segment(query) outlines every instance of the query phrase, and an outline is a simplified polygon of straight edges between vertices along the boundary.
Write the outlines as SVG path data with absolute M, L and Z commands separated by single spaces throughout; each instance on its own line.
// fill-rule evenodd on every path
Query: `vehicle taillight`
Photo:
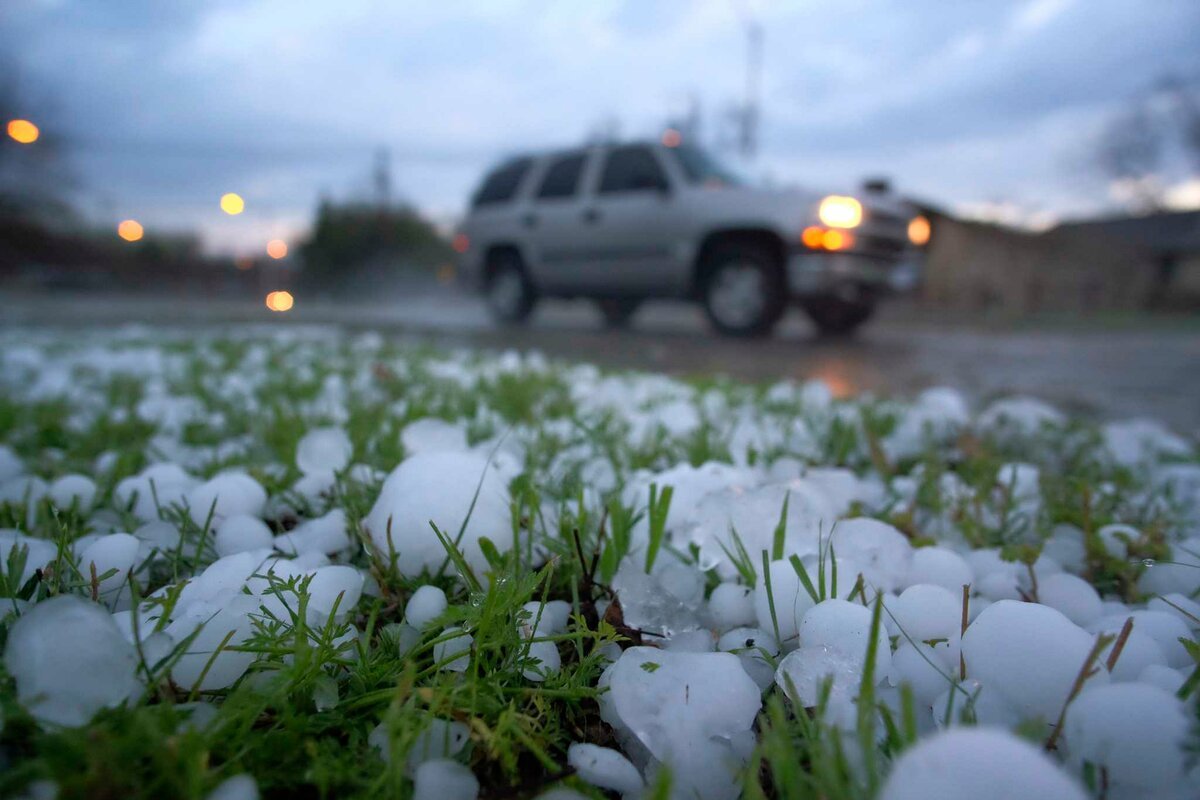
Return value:
M 462 255 L 468 251 L 470 244 L 469 238 L 466 234 L 460 233 L 453 237 L 451 245 L 453 250 Z

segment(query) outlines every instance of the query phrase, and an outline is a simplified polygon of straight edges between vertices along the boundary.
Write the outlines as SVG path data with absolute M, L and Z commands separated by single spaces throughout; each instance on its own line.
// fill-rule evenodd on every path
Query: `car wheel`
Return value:
M 627 327 L 640 305 L 640 300 L 629 298 L 600 298 L 595 303 L 602 314 L 606 328 L 620 328 Z
M 848 336 L 852 334 L 872 316 L 875 307 L 874 302 L 867 298 L 851 300 L 837 297 L 828 297 L 806 302 L 804 308 L 822 336 Z
M 519 255 L 512 253 L 502 253 L 494 257 L 489 270 L 485 286 L 485 298 L 490 312 L 497 321 L 506 324 L 516 324 L 525 322 L 532 312 L 537 300 L 536 291 L 529 280 Z
M 732 244 L 715 248 L 706 260 L 702 289 L 702 301 L 707 316 L 714 327 L 724 334 L 738 336 L 763 336 L 771 332 L 786 310 L 787 291 L 784 276 L 779 264 L 767 248 L 750 244 Z

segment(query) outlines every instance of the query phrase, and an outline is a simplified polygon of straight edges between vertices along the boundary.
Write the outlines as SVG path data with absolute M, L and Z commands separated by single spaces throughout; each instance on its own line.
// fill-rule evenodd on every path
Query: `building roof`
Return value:
M 1093 233 L 1159 252 L 1200 252 L 1200 211 L 1155 213 L 1141 216 L 1124 216 L 1066 222 L 1059 225 L 1053 230 Z

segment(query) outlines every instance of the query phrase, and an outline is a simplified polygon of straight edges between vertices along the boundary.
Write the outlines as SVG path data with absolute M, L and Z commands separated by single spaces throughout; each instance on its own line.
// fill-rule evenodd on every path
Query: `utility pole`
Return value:
M 756 154 L 758 141 L 759 109 L 759 97 L 761 85 L 763 42 L 763 30 L 760 23 L 746 15 L 743 20 L 747 38 L 747 57 L 745 94 L 741 110 L 739 138 L 740 150 L 745 158 L 750 159 Z
M 380 210 L 386 210 L 391 205 L 391 179 L 390 156 L 388 148 L 382 147 L 377 150 L 373 172 L 373 183 L 376 196 L 376 203 Z

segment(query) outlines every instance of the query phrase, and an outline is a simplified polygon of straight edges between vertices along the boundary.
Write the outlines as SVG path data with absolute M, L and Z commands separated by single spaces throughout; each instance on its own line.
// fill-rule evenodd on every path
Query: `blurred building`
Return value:
M 1072 222 L 1038 233 L 958 219 L 935 209 L 926 208 L 933 221 L 933 234 L 927 253 L 921 301 L 928 306 L 962 312 L 1014 316 L 1043 312 L 1091 313 L 1096 312 L 1200 308 L 1200 211 Z

